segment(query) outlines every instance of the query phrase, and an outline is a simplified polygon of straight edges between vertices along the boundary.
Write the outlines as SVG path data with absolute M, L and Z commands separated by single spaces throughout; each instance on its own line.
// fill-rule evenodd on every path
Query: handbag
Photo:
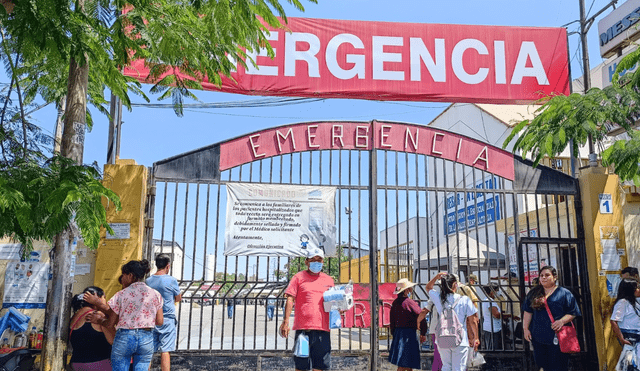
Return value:
M 571 320 L 571 326 L 563 326 L 560 330 L 556 332 L 556 336 L 562 353 L 580 353 L 580 347 L 577 336 L 577 332 L 573 323 Z M 555 322 L 554 318 L 545 299 L 544 304 L 551 321 L 551 323 Z

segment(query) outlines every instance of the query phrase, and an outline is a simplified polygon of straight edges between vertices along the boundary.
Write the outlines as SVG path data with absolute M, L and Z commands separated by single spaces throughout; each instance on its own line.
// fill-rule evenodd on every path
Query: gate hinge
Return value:
M 148 188 L 148 190 L 147 195 L 150 196 L 155 196 L 156 194 L 156 186 L 154 185 Z
M 154 219 L 152 218 L 150 218 L 145 220 L 145 227 L 148 228 L 153 228 L 154 226 Z

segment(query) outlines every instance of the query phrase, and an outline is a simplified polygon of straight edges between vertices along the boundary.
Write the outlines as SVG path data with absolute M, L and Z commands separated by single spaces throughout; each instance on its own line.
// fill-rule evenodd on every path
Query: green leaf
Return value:
M 552 154 L 553 152 L 553 136 L 550 132 L 546 137 L 545 146 L 545 150 L 547 154 Z
M 560 128 L 558 132 L 558 136 L 561 142 L 564 143 L 566 142 L 566 133 L 564 128 Z

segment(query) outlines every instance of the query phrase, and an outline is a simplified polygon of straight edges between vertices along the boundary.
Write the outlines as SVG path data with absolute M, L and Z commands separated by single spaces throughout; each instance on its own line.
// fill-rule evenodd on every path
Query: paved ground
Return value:
M 233 318 L 227 319 L 227 307 L 222 305 L 205 306 L 183 302 L 180 306 L 180 310 L 178 334 L 178 350 L 271 350 L 276 351 L 291 350 L 293 346 L 293 330 L 287 339 L 282 338 L 277 332 L 282 320 L 282 309 L 278 308 L 272 322 L 266 320 L 266 307 L 258 305 L 236 305 Z M 332 340 L 332 349 L 337 350 L 370 350 L 369 329 L 352 328 L 348 329 L 331 330 Z M 385 351 L 391 343 L 382 332 L 380 338 L 380 350 Z M 427 342 L 422 350 L 430 350 Z M 522 349 L 522 344 L 516 344 L 516 349 Z M 292 314 L 290 325 L 294 322 Z
M 287 340 L 279 336 L 277 332 L 282 320 L 282 311 L 279 307 L 272 321 L 267 321 L 265 307 L 253 305 L 236 305 L 233 318 L 228 320 L 226 306 L 221 305 L 205 306 L 182 302 L 180 310 L 178 336 L 178 350 L 212 349 L 217 350 L 241 349 L 250 350 L 285 350 L 293 348 L 293 331 Z M 332 347 L 337 350 L 369 350 L 369 329 L 341 329 L 331 331 L 332 337 Z M 387 340 L 380 339 L 381 350 L 387 349 Z M 291 323 L 294 319 L 292 314 Z

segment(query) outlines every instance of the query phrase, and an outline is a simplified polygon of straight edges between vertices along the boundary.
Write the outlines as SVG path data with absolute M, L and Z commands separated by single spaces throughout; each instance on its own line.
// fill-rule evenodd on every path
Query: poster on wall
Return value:
M 227 188 L 227 202 L 225 248 L 225 255 L 301 256 L 306 256 L 307 249 L 317 247 L 325 251 L 325 256 L 336 256 L 335 198 L 336 187 L 245 183 L 228 183 Z
M 29 262 L 12 261 L 7 264 L 5 275 L 5 281 L 3 301 L 3 308 L 11 307 L 20 308 L 45 308 L 46 301 L 49 271 L 49 263 Z
M 547 265 L 556 266 L 555 248 L 550 249 L 551 256 L 547 257 L 547 252 L 545 248 L 540 249 L 540 256 L 538 256 L 538 249 L 536 244 L 529 244 L 527 245 L 523 245 L 524 269 L 524 279 L 527 283 L 531 279 L 538 277 L 540 268 Z M 517 254 L 515 238 L 515 234 L 511 234 L 507 237 L 508 241 L 510 267 L 510 271 L 516 274 L 518 273 Z M 536 227 L 528 231 L 524 230 L 520 231 L 519 236 L 522 237 L 538 237 L 538 231 Z

